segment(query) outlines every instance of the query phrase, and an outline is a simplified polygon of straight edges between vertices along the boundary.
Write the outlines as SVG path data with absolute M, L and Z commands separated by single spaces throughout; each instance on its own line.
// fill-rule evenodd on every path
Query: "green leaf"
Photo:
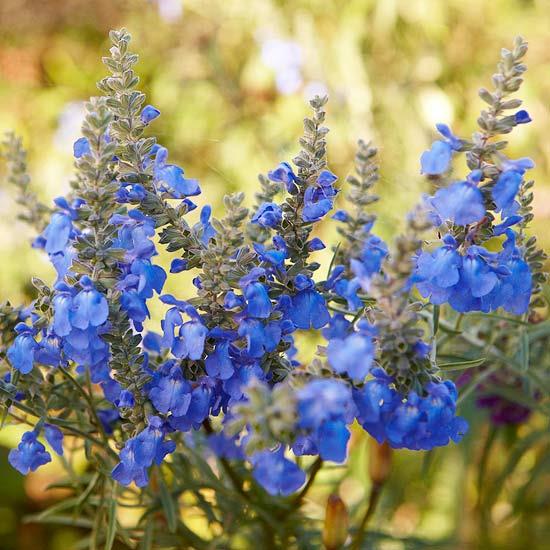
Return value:
M 432 324 L 433 328 L 433 337 L 437 334 L 439 327 L 440 310 L 440 306 L 438 305 L 434 305 L 433 312 Z
M 152 517 L 149 517 L 146 523 L 143 536 L 139 546 L 140 550 L 152 550 L 153 546 L 154 532 L 154 521 Z
M 173 498 L 164 480 L 160 467 L 157 471 L 158 472 L 158 476 L 160 492 L 160 501 L 167 521 L 169 533 L 174 533 L 177 531 L 178 519 L 178 510 Z
M 117 520 L 116 516 L 117 506 L 117 499 L 116 482 L 113 485 L 112 493 L 109 505 L 108 515 L 107 534 L 106 532 L 105 550 L 111 550 L 117 533 Z
M 486 509 L 490 509 L 500 493 L 508 477 L 513 473 L 524 454 L 542 439 L 548 437 L 549 433 L 547 429 L 543 430 L 537 430 L 530 433 L 516 443 L 508 457 L 507 463 L 495 480 L 490 489 L 484 502 Z
M 480 366 L 484 364 L 487 358 L 483 357 L 476 359 L 466 359 L 454 362 L 442 363 L 438 365 L 440 369 L 447 371 L 456 371 L 463 370 Z

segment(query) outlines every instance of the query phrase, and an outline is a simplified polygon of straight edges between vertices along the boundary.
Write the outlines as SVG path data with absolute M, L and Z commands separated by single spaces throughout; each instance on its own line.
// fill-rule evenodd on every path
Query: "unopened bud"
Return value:
M 375 439 L 369 439 L 369 475 L 373 485 L 382 485 L 388 478 L 391 472 L 392 458 L 393 451 L 387 442 L 380 444 Z
M 343 546 L 347 538 L 348 534 L 349 521 L 347 509 L 341 498 L 335 494 L 331 494 L 327 501 L 325 521 L 323 531 L 323 544 L 327 550 L 337 550 Z

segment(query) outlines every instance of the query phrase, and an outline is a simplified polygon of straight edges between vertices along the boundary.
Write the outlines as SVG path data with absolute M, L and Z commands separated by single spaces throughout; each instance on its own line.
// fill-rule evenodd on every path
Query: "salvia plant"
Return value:
M 24 475 L 59 456 L 68 476 L 57 484 L 73 494 L 34 519 L 74 523 L 86 531 L 85 545 L 95 548 L 228 548 L 261 543 L 263 547 L 325 547 L 361 546 L 376 497 L 389 472 L 392 448 L 425 451 L 459 442 L 468 434 L 468 422 L 456 412 L 461 397 L 473 393 L 494 424 L 522 423 L 534 408 L 547 409 L 544 352 L 548 331 L 540 331 L 544 255 L 527 229 L 532 219 L 531 158 L 509 159 L 502 136 L 532 119 L 513 95 L 521 87 L 527 43 L 520 38 L 502 52 L 492 90 L 479 90 L 485 104 L 472 139 L 457 137 L 446 124 L 436 125 L 440 136 L 419 160 L 429 191 L 407 217 L 404 231 L 391 246 L 375 234 L 374 188 L 378 180 L 377 149 L 359 140 L 353 173 L 341 185 L 328 167 L 324 96 L 312 98 L 297 156 L 260 177 L 254 208 L 244 208 L 242 192 L 226 196 L 222 216 L 213 218 L 209 204 L 193 215 L 201 190 L 198 180 L 188 178 L 148 130 L 160 113 L 138 89 L 137 56 L 129 51 L 130 34 L 113 30 L 110 55 L 103 60 L 110 74 L 98 83 L 101 94 L 87 102 L 81 138 L 74 144 L 75 172 L 69 193 L 47 208 L 33 192 L 20 139 L 9 133 L 1 149 L 22 216 L 38 233 L 33 245 L 47 254 L 57 273 L 56 281 L 33 280 L 37 299 L 22 307 L 0 306 L 0 391 L 4 421 L 29 425 L 18 446 L 9 453 L 9 463 Z M 301 506 L 323 462 L 345 462 L 351 426 L 355 422 L 372 437 L 370 472 L 374 494 L 362 520 L 348 528 L 346 506 L 335 493 L 329 498 L 324 526 L 305 520 Z M 315 234 L 316 225 L 330 218 L 340 234 L 329 267 L 316 261 L 316 253 L 327 246 Z M 312 361 L 301 362 L 294 335 L 303 331 L 318 332 L 320 344 Z M 168 276 L 176 282 L 182 272 L 193 272 L 193 293 L 186 288 L 181 296 L 162 293 Z M 161 299 L 166 311 L 158 331 L 150 330 L 148 302 Z M 168 274 L 154 261 L 160 247 L 173 256 Z M 119 512 L 126 507 L 141 511 L 134 525 L 121 522 Z M 83 451 L 88 462 L 85 471 L 76 471 L 72 456 Z M 183 513 L 187 506 L 199 511 L 202 528 Z M 456 384 L 450 377 L 464 370 Z M 462 155 L 461 168 L 452 167 Z

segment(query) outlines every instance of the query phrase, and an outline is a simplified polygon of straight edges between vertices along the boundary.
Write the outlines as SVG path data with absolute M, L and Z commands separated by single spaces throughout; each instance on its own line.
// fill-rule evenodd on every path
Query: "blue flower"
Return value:
M 81 137 L 74 142 L 73 147 L 73 153 L 75 158 L 80 158 L 85 155 L 89 155 L 91 151 L 89 142 L 87 138 Z
M 267 173 L 270 180 L 276 182 L 285 184 L 287 191 L 291 194 L 295 194 L 298 192 L 298 188 L 296 184 L 297 178 L 292 169 L 290 165 L 286 162 L 281 162 L 277 167 L 277 168 Z
M 447 235 L 443 238 L 444 246 L 438 248 L 431 253 L 424 251 L 418 256 L 416 271 L 419 281 L 417 285 L 419 292 L 425 297 L 430 297 L 430 301 L 435 304 L 441 304 L 447 301 L 452 287 L 458 283 L 460 279 L 460 270 L 462 266 L 462 258 L 457 251 L 457 242 L 451 235 Z
M 445 188 L 439 189 L 435 194 L 432 200 L 432 204 L 436 209 L 438 214 L 445 220 L 449 220 L 458 225 L 468 225 L 482 220 L 486 214 L 482 193 L 472 181 L 458 181 Z
M 291 306 L 289 312 L 289 317 L 296 327 L 302 329 L 308 329 L 312 328 L 317 329 L 321 328 L 329 322 L 330 318 L 325 300 L 321 294 L 315 290 L 315 285 L 311 279 L 302 275 L 298 275 L 295 280 L 295 285 L 298 291 L 291 299 Z
M 177 258 L 172 260 L 170 268 L 170 273 L 179 273 L 188 269 L 188 261 L 183 259 Z
M 160 115 L 160 111 L 156 108 L 151 105 L 146 105 L 143 109 L 140 115 L 140 120 L 145 124 L 151 123 L 150 122 L 155 119 Z
M 526 110 L 521 110 L 517 112 L 516 112 L 514 116 L 514 117 L 516 124 L 525 124 L 531 122 L 532 120 L 529 114 Z
M 449 127 L 443 124 L 437 124 L 436 127 L 439 132 L 445 139 L 433 142 L 430 150 L 424 152 L 421 156 L 421 173 L 428 175 L 440 175 L 448 171 L 452 157 L 453 151 L 458 151 L 462 147 L 462 143 L 460 139 L 453 135 Z
M 126 443 L 120 454 L 120 461 L 113 470 L 112 475 L 113 479 L 124 485 L 129 485 L 133 480 L 138 487 L 143 487 L 147 485 L 148 481 L 148 477 L 147 468 L 154 464 L 161 464 L 167 454 L 172 453 L 175 449 L 175 443 L 172 441 L 164 441 L 166 430 L 161 419 L 155 416 L 151 416 L 147 427 L 135 437 L 129 439 Z
M 206 371 L 209 376 L 214 377 L 218 377 L 223 380 L 230 379 L 234 372 L 234 366 L 229 354 L 229 350 L 230 342 L 227 340 L 222 340 L 217 342 L 216 346 L 213 352 L 209 354 L 205 361 Z
M 280 324 L 276 322 L 269 323 L 265 325 L 258 319 L 247 318 L 242 320 L 239 325 L 238 332 L 239 337 L 246 339 L 246 351 L 249 356 L 255 358 L 259 358 L 263 356 L 265 352 L 269 352 L 275 350 L 280 340 L 282 334 Z
M 196 310 L 184 301 L 180 301 L 169 295 L 161 296 L 161 301 L 168 304 L 175 305 L 175 307 L 169 309 L 164 319 L 161 324 L 164 332 L 162 342 L 162 346 L 166 348 L 171 348 L 173 355 L 179 358 L 188 358 L 194 360 L 201 359 L 208 330 L 202 322 L 200 316 Z M 189 322 L 183 323 L 180 310 L 186 313 L 191 319 Z M 178 337 L 175 336 L 174 331 L 178 325 L 179 329 Z
M 261 268 L 253 268 L 248 275 L 240 279 L 239 283 L 243 291 L 246 302 L 246 313 L 249 317 L 260 318 L 268 318 L 272 310 L 272 306 L 266 286 L 258 281 L 258 279 L 265 276 L 265 270 Z
M 161 376 L 149 392 L 149 396 L 153 404 L 158 411 L 164 414 L 171 412 L 174 416 L 182 416 L 187 412 L 191 399 L 191 386 L 183 377 L 180 366 L 173 366 L 167 376 Z
M 310 240 L 307 244 L 307 248 L 309 252 L 312 252 L 324 249 L 326 248 L 325 244 L 321 241 L 322 240 L 314 236 L 314 238 Z
M 274 228 L 280 224 L 282 220 L 282 211 L 280 206 L 272 202 L 264 202 L 258 209 L 250 221 L 266 228 Z
M 535 164 L 533 160 L 527 157 L 520 158 L 515 160 L 501 157 L 501 166 L 503 171 L 509 171 L 509 170 L 518 172 L 523 175 L 527 170 L 534 168 Z
M 12 345 L 8 348 L 7 355 L 11 365 L 22 374 L 27 374 L 32 371 L 34 362 L 35 355 L 38 345 L 34 338 L 34 332 L 32 328 L 23 323 L 19 323 L 15 328 L 17 335 Z
M 153 173 L 156 184 L 164 184 L 161 188 L 166 191 L 172 193 L 173 198 L 180 198 L 197 195 L 201 193 L 198 181 L 194 179 L 188 179 L 184 178 L 184 172 L 182 168 L 176 165 L 166 164 L 166 160 L 169 152 L 163 147 L 159 147 L 157 151 L 155 161 Z
M 331 210 L 333 206 L 331 198 L 326 197 L 323 193 L 319 193 L 319 189 L 324 189 L 313 186 L 309 186 L 306 190 L 304 196 L 304 206 L 302 212 L 302 219 L 306 222 L 313 222 L 319 220 Z
M 51 221 L 45 229 L 43 235 L 46 241 L 45 248 L 46 252 L 50 254 L 54 254 L 59 252 L 63 252 L 67 246 L 72 229 L 72 224 L 71 217 L 65 213 L 55 212 L 52 216 Z
M 337 462 L 341 462 L 345 460 L 347 449 L 347 445 L 350 435 L 347 424 L 351 423 L 355 415 L 355 411 L 349 386 L 341 381 L 329 379 L 318 379 L 310 382 L 297 392 L 298 402 L 298 427 L 306 431 L 309 441 L 309 446 L 317 450 L 323 459 Z
M 504 218 L 515 215 L 519 209 L 519 205 L 515 200 L 521 185 L 523 177 L 521 173 L 513 170 L 509 170 L 501 173 L 497 181 L 492 190 L 492 196 L 496 206 L 496 212 L 501 211 Z
M 284 446 L 278 450 L 273 452 L 268 450 L 257 453 L 250 459 L 253 465 L 253 475 L 255 479 L 269 494 L 274 495 L 288 496 L 298 490 L 304 483 L 306 478 L 305 473 L 293 462 L 284 457 Z
M 334 371 L 340 374 L 346 374 L 351 378 L 357 381 L 362 381 L 368 374 L 372 365 L 374 357 L 374 346 L 372 340 L 369 336 L 358 333 L 353 333 L 343 338 L 337 338 L 330 340 L 327 349 L 327 355 L 328 361 Z
M 421 173 L 428 175 L 439 175 L 445 173 L 449 168 L 452 157 L 452 149 L 450 145 L 443 141 L 438 140 L 432 143 L 431 149 L 422 153 L 420 163 L 421 161 Z
M 215 237 L 217 233 L 210 221 L 211 213 L 211 208 L 209 205 L 205 205 L 202 209 L 200 215 L 200 221 L 194 226 L 193 230 L 200 235 L 200 239 L 203 244 L 207 245 L 211 239 Z
M 61 430 L 57 427 L 49 424 L 44 424 L 44 435 L 46 440 L 52 448 L 58 455 L 63 456 L 63 434 Z
M 37 440 L 37 433 L 34 431 L 24 432 L 20 443 L 17 448 L 10 451 L 8 456 L 8 460 L 11 465 L 22 474 L 26 476 L 30 471 L 34 471 L 39 467 L 47 463 L 51 462 L 51 455 L 46 450 L 43 444 Z
M 373 276 L 381 271 L 382 265 L 384 260 L 388 254 L 388 248 L 385 242 L 376 235 L 369 234 L 364 241 L 360 257 L 350 259 L 350 265 L 351 269 L 361 286 L 363 290 L 368 291 L 370 287 L 370 283 Z
M 84 330 L 91 326 L 97 327 L 103 324 L 107 319 L 109 313 L 109 309 L 107 301 L 104 295 L 95 290 L 93 283 L 89 277 L 83 276 L 80 281 L 80 283 L 83 289 L 73 298 L 73 309 L 70 316 L 70 322 L 73 327 Z

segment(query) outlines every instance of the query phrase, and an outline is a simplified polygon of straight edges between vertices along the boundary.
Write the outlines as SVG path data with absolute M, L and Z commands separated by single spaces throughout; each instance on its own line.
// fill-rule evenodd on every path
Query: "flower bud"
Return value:
M 369 439 L 369 475 L 373 485 L 382 485 L 388 478 L 390 474 L 392 461 L 392 449 L 387 442 L 380 444 L 375 439 Z
M 348 535 L 348 529 L 349 521 L 347 509 L 341 498 L 335 494 L 331 494 L 327 501 L 325 521 L 322 536 L 324 545 L 327 550 L 336 550 L 342 547 L 346 540 Z

